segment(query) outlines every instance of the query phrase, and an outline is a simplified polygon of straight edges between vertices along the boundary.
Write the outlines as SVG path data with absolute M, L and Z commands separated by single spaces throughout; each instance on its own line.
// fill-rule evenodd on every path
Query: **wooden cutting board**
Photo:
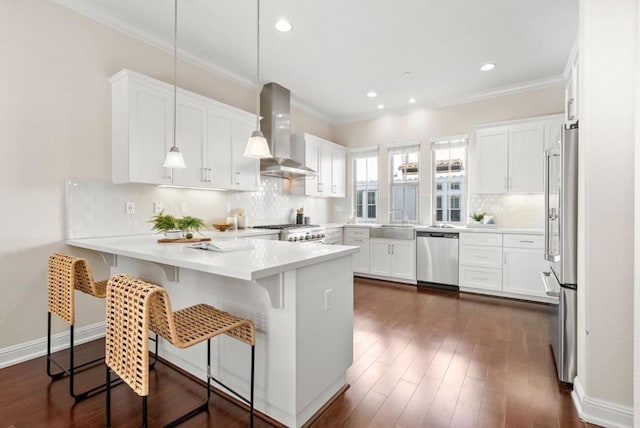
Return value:
M 211 241 L 211 238 L 207 237 L 202 237 L 204 238 L 193 238 L 189 239 L 185 238 L 169 239 L 168 238 L 158 239 L 157 243 L 189 243 L 196 242 Z

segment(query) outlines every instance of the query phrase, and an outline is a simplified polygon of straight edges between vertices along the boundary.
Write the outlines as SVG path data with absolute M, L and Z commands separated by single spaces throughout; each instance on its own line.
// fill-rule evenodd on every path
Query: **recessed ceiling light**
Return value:
M 492 70 L 497 66 L 493 63 L 486 63 L 479 69 L 482 71 L 488 71 Z
M 376 107 L 378 107 L 378 109 L 384 109 L 384 105 L 382 104 L 380 104 Z
M 288 32 L 292 30 L 292 24 L 287 20 L 283 18 L 283 19 L 278 20 L 275 25 L 275 27 L 278 31 L 283 32 Z
M 414 103 L 416 102 L 416 99 L 412 97 L 412 98 L 409 99 L 409 103 L 413 104 Z
M 376 91 L 371 91 L 367 93 L 367 97 L 372 98 L 378 97 L 376 96 L 378 95 Z
M 406 71 L 401 74 L 405 77 L 409 77 L 411 76 L 411 72 L 410 71 Z

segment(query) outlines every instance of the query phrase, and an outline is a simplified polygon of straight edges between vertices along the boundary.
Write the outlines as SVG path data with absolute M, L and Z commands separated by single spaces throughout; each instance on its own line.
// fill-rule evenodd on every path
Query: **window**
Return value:
M 436 222 L 464 223 L 467 215 L 465 206 L 466 196 L 467 135 L 444 137 L 432 140 L 432 156 L 434 163 L 432 180 L 434 184 L 433 201 L 433 214 Z
M 389 149 L 390 181 L 390 222 L 418 222 L 419 193 L 418 191 L 419 177 L 419 167 L 420 163 L 419 154 L 420 145 L 416 144 L 393 147 Z
M 355 201 L 355 217 L 358 222 L 375 222 L 377 218 L 378 180 L 378 149 L 369 147 L 364 149 L 356 149 L 350 152 L 353 159 L 353 177 Z

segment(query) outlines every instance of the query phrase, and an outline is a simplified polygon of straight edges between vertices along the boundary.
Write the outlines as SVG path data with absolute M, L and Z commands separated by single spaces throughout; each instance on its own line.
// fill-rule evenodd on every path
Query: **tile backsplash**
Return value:
M 531 228 L 540 229 L 544 227 L 544 194 L 503 195 L 495 194 L 497 195 L 471 195 L 469 209 L 469 213 L 480 212 L 484 212 L 488 215 L 494 216 L 494 221 L 499 227 L 506 228 Z
M 289 194 L 289 181 L 278 178 L 261 177 L 260 188 L 255 192 L 231 192 L 170 188 L 139 184 L 115 184 L 104 181 L 80 180 L 66 180 L 66 206 L 67 210 L 66 235 L 68 239 L 77 238 L 126 235 L 152 233 L 149 221 L 153 214 L 154 202 L 161 202 L 166 213 L 181 217 L 182 204 L 186 202 L 187 214 L 201 218 L 208 224 L 222 220 L 229 214 L 229 210 L 240 208 L 244 210 L 249 225 L 279 224 L 295 222 L 295 208 L 304 207 L 305 216 L 310 216 L 313 224 L 326 223 L 331 220 L 332 201 L 328 199 L 307 197 Z M 135 214 L 127 214 L 125 207 L 128 202 L 135 203 Z

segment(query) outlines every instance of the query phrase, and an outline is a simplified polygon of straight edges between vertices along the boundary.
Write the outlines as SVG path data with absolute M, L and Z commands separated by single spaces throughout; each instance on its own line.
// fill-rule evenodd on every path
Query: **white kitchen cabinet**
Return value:
M 373 275 L 412 281 L 416 279 L 415 264 L 415 240 L 402 240 L 379 238 L 372 238 L 370 241 L 370 273 Z
M 459 287 L 464 290 L 466 288 L 476 291 L 498 291 L 502 290 L 502 235 L 497 233 L 460 233 L 459 236 L 460 245 L 459 250 Z
M 476 129 L 475 161 L 475 169 L 472 186 L 475 186 L 475 194 L 533 193 L 541 193 L 543 189 L 542 177 L 543 171 L 543 153 L 548 141 L 552 141 L 559 136 L 559 126 L 560 116 L 535 119 L 495 126 L 489 126 Z
M 111 77 L 112 89 L 112 179 L 114 183 L 126 183 L 171 184 L 171 171 L 162 167 L 166 155 L 173 142 L 173 88 L 168 84 L 160 85 L 153 79 L 125 70 Z
M 503 254 L 504 265 L 503 270 L 503 292 L 523 295 L 527 297 L 536 296 L 540 298 L 547 299 L 546 291 L 540 278 L 540 272 L 548 271 L 549 267 L 548 263 L 544 258 L 544 236 L 519 235 L 505 235 Z
M 332 227 L 325 229 L 325 236 L 323 240 L 324 244 L 336 244 L 341 245 L 343 242 L 343 227 Z
M 346 149 L 341 146 L 310 134 L 306 133 L 296 140 L 293 153 L 293 158 L 308 167 L 316 171 L 317 175 L 310 179 L 305 179 L 303 188 L 305 195 L 310 196 L 333 197 L 344 197 L 346 186 Z
M 131 182 L 153 184 L 172 184 L 176 186 L 254 191 L 258 188 L 259 160 L 243 158 L 242 153 L 254 126 L 255 115 L 178 88 L 176 119 L 176 144 L 181 150 L 187 167 L 183 169 L 166 169 L 162 167 L 166 154 L 173 143 L 173 86 L 129 70 L 123 70 L 111 78 L 113 99 L 112 174 L 114 183 Z
M 369 229 L 360 227 L 345 227 L 344 232 L 344 245 L 354 246 L 358 246 L 360 249 L 358 253 L 353 254 L 353 269 L 355 275 L 359 273 L 366 274 L 370 272 L 370 246 Z
M 577 123 L 579 118 L 578 105 L 578 87 L 579 83 L 578 66 L 578 59 L 577 56 L 571 68 L 571 72 L 565 88 L 565 122 L 568 126 Z

